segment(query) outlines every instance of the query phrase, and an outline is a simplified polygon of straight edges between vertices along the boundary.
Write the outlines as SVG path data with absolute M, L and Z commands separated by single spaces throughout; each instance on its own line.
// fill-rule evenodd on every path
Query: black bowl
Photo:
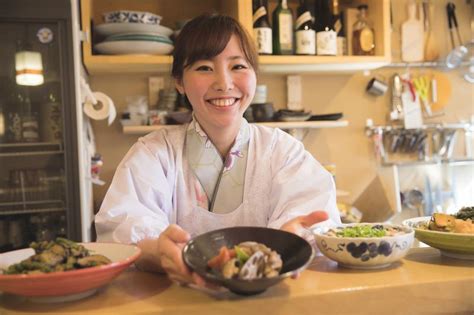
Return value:
M 307 267 L 311 260 L 313 255 L 312 247 L 306 240 L 292 233 L 274 229 L 259 227 L 233 227 L 212 231 L 198 236 L 190 240 L 183 249 L 183 256 L 185 264 L 191 269 L 208 281 L 216 283 L 228 288 L 232 292 L 243 295 L 251 295 L 261 293 L 271 286 L 292 275 L 297 271 L 300 271 Z M 207 263 L 210 259 L 218 254 L 221 247 L 225 246 L 230 248 L 244 241 L 255 241 L 263 244 L 280 254 L 283 262 L 282 269 L 279 276 L 272 278 L 263 278 L 252 280 L 230 279 L 226 279 L 218 272 L 208 267 Z

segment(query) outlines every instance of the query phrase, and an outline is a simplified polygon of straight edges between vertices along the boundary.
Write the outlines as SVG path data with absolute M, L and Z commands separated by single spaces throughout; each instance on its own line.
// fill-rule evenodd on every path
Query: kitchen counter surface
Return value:
M 166 276 L 147 273 L 131 268 L 93 295 L 84 299 L 72 302 L 50 303 L 38 303 L 10 295 L 0 295 L 0 314 L 159 314 L 247 314 L 339 314 L 343 313 L 422 314 L 474 314 L 474 261 L 459 260 L 442 256 L 435 248 L 413 248 L 405 259 L 387 268 L 378 270 L 360 270 L 339 268 L 336 263 L 319 255 L 297 280 L 287 279 L 259 295 L 247 297 L 235 295 L 229 292 L 210 293 L 179 286 L 169 281 Z

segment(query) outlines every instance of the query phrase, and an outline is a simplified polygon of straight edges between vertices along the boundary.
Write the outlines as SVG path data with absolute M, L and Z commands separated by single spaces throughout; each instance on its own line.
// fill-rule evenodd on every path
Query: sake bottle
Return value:
M 334 29 L 337 34 L 337 51 L 336 55 L 338 56 L 347 55 L 347 41 L 346 39 L 343 15 L 339 7 L 339 0 L 333 0 L 333 22 Z
M 273 13 L 273 53 L 277 55 L 289 55 L 293 54 L 293 17 L 291 9 L 288 8 L 287 0 L 280 0 L 276 8 Z
M 319 21 L 317 21 L 316 38 L 317 55 L 330 55 L 335 56 L 337 52 L 337 35 L 334 29 L 334 26 L 332 22 L 332 16 L 329 5 L 329 0 L 316 0 L 316 10 L 320 11 L 319 17 Z
M 314 28 L 313 22 L 313 18 L 308 8 L 307 1 L 305 0 L 300 0 L 300 4 L 297 10 L 297 18 L 295 24 L 295 31 L 296 53 L 298 55 L 316 55 L 316 34 Z
M 367 15 L 368 5 L 359 5 L 358 8 L 359 12 L 358 19 L 353 26 L 353 30 L 352 47 L 354 55 L 374 55 L 375 51 L 375 39 L 373 27 L 371 22 L 367 19 Z
M 272 38 L 272 30 L 269 22 L 267 10 L 265 5 L 262 0 L 253 0 L 253 30 L 257 48 L 259 54 L 272 54 L 273 47 Z

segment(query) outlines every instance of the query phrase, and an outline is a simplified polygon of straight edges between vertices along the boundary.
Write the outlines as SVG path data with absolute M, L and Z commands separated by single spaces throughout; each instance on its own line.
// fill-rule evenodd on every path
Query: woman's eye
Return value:
M 196 69 L 196 71 L 212 71 L 212 68 L 208 66 L 204 65 L 200 65 L 202 66 L 198 66 Z
M 234 65 L 232 69 L 239 70 L 243 69 L 247 69 L 248 67 L 246 65 L 242 64 L 236 64 L 238 65 Z

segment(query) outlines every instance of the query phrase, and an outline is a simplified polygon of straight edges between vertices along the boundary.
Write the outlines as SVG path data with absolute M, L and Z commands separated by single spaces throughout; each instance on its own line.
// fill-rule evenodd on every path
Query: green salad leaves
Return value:
M 346 227 L 342 229 L 336 231 L 336 236 L 341 237 L 382 237 L 387 235 L 386 230 L 380 225 L 371 226 L 367 225 L 357 225 L 359 226 Z

